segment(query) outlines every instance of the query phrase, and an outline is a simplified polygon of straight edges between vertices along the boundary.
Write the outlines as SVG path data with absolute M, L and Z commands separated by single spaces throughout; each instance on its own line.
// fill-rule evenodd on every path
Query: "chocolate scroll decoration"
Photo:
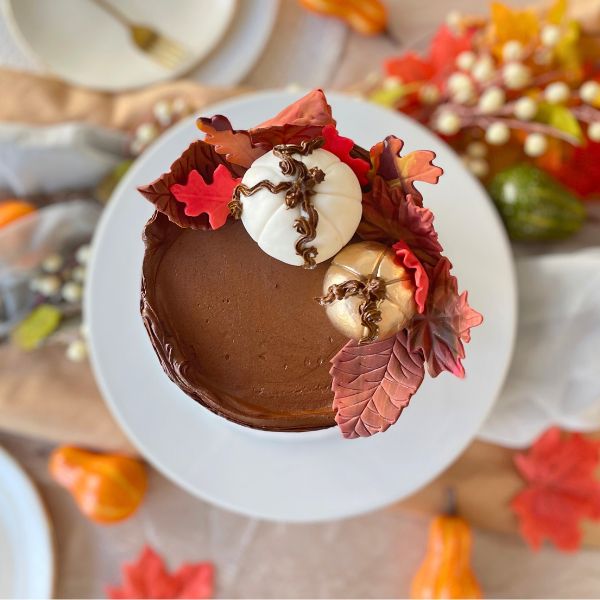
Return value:
M 239 220 L 243 209 L 240 196 L 251 196 L 261 189 L 265 189 L 274 194 L 285 191 L 285 204 L 288 209 L 300 206 L 303 213 L 294 223 L 294 228 L 300 235 L 295 245 L 296 254 L 302 257 L 304 261 L 303 268 L 313 269 L 316 265 L 317 248 L 310 244 L 315 238 L 319 218 L 318 213 L 312 202 L 312 198 L 316 192 L 314 188 L 325 179 L 325 173 L 317 167 L 309 169 L 303 162 L 294 158 L 293 154 L 308 155 L 324 144 L 324 139 L 320 136 L 308 141 L 304 141 L 296 145 L 278 145 L 273 148 L 274 155 L 281 159 L 279 165 L 283 175 L 295 177 L 293 181 L 280 182 L 276 184 L 265 179 L 250 187 L 240 184 L 235 188 L 232 199 L 228 206 L 233 217 Z
M 384 280 L 378 277 L 370 277 L 363 280 L 349 280 L 340 284 L 334 284 L 329 287 L 325 295 L 316 299 L 323 307 L 352 296 L 361 296 L 363 300 L 359 307 L 359 314 L 361 318 L 361 324 L 367 329 L 368 333 L 359 340 L 359 344 L 366 344 L 376 340 L 379 333 L 379 328 L 378 324 L 381 320 L 381 312 L 379 308 L 380 302 L 385 298 L 386 292 L 386 284 Z

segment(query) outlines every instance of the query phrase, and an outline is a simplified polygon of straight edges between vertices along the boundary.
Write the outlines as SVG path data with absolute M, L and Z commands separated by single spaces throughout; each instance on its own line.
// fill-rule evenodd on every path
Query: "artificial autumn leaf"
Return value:
M 364 240 L 377 241 L 391 246 L 399 240 L 405 241 L 422 262 L 433 265 L 439 260 L 442 249 L 433 225 L 434 217 L 432 212 L 427 208 L 417 205 L 410 194 L 405 196 L 400 188 L 390 188 L 382 177 L 375 176 L 371 190 L 363 195 L 363 215 L 356 233 Z
M 595 198 L 600 196 L 600 142 L 593 142 L 587 139 L 584 145 L 567 149 L 569 151 L 560 155 L 550 171 L 559 181 L 583 198 Z M 545 163 L 543 168 L 549 168 Z
M 191 599 L 205 599 L 212 598 L 213 592 L 214 566 L 208 562 L 201 562 L 193 564 L 186 563 L 173 573 L 168 572 L 161 556 L 146 545 L 135 563 L 125 564 L 122 569 L 123 581 L 121 585 L 107 587 L 107 596 L 112 599 L 168 599 L 172 598 Z
M 438 29 L 431 42 L 429 50 L 429 61 L 436 76 L 439 77 L 455 71 L 456 58 L 463 52 L 471 50 L 472 46 L 473 31 L 467 28 L 461 33 L 455 33 L 452 28 L 444 24 Z
M 416 52 L 408 52 L 401 56 L 388 59 L 384 62 L 384 71 L 388 77 L 395 77 L 405 84 L 416 82 L 421 82 L 428 81 L 434 76 L 434 70 L 430 61 L 421 57 Z
M 444 371 L 448 371 L 461 379 L 465 373 L 461 360 L 465 357 L 463 342 L 470 342 L 470 329 L 482 323 L 483 317 L 468 305 L 467 292 L 458 295 L 457 279 L 450 273 L 451 263 L 446 257 L 442 257 L 434 267 L 429 280 L 429 293 L 424 313 L 415 315 L 408 330 L 408 347 L 411 352 L 422 350 L 426 359 L 429 374 L 434 378 Z
M 266 151 L 271 150 L 274 146 L 282 144 L 296 144 L 302 141 L 306 141 L 311 140 L 320 135 L 321 135 L 322 127 L 314 125 L 284 125 L 280 126 L 275 126 L 267 128 L 260 128 L 249 130 L 253 144 L 266 148 Z
M 532 549 L 538 549 L 545 538 L 551 540 L 559 549 L 571 551 L 579 548 L 581 541 L 580 521 L 585 518 L 600 520 L 600 482 L 595 478 L 600 461 L 600 442 L 587 439 L 580 434 L 562 435 L 558 427 L 553 427 L 540 436 L 529 451 L 515 455 L 516 468 L 529 485 L 510 502 L 520 521 L 520 532 Z
M 539 19 L 536 13 L 532 9 L 520 10 L 514 10 L 503 4 L 495 1 L 491 6 L 491 16 L 490 21 L 494 52 L 500 57 L 502 57 L 502 50 L 505 44 L 510 41 L 518 41 L 525 47 L 529 46 L 532 40 L 535 40 L 539 31 Z
M 418 389 L 424 377 L 423 356 L 419 351 L 410 352 L 407 348 L 406 332 L 401 332 L 395 336 L 369 344 L 361 345 L 351 339 L 331 361 L 332 389 L 334 393 L 333 409 L 337 411 L 335 418 L 345 438 L 367 437 L 386 430 L 397 421 L 402 411 L 408 404 L 411 397 Z
M 204 213 L 208 215 L 211 229 L 217 229 L 224 225 L 230 213 L 228 205 L 232 198 L 233 191 L 240 179 L 234 179 L 228 169 L 223 165 L 218 165 L 213 174 L 213 181 L 207 184 L 197 170 L 190 171 L 186 184 L 175 184 L 170 188 L 172 193 L 178 201 L 185 204 L 185 215 L 192 217 L 196 217 Z
M 432 163 L 436 156 L 434 152 L 425 150 L 414 151 L 404 156 L 400 154 L 405 142 L 394 136 L 388 136 L 384 141 L 377 144 L 371 149 L 371 155 L 373 166 L 373 172 L 385 179 L 390 187 L 400 187 L 404 194 L 410 194 L 418 205 L 422 207 L 423 201 L 421 193 L 416 189 L 414 182 L 419 181 L 436 184 L 443 173 L 441 168 Z
M 577 119 L 569 108 L 563 105 L 556 104 L 545 102 L 541 102 L 538 106 L 535 118 L 536 121 L 550 125 L 556 129 L 570 136 L 572 145 L 577 145 L 583 141 L 583 134 L 581 128 Z
M 425 305 L 429 289 L 429 278 L 422 264 L 415 255 L 405 241 L 402 240 L 397 242 L 392 247 L 400 264 L 411 273 L 415 287 L 414 299 L 419 313 L 423 313 L 425 309 Z
M 171 190 L 172 186 L 176 184 L 186 185 L 190 171 L 197 171 L 206 183 L 211 183 L 213 179 L 213 174 L 219 165 L 223 165 L 230 170 L 233 177 L 241 177 L 246 169 L 235 165 L 227 164 L 224 158 L 216 152 L 214 148 L 203 141 L 197 141 L 192 143 L 176 161 L 171 165 L 170 170 L 148 185 L 137 188 L 149 201 L 153 203 L 158 211 L 165 214 L 172 222 L 182 228 L 203 229 L 210 229 L 208 215 L 203 213 L 196 217 L 191 217 L 185 214 L 185 205 L 177 201 Z
M 355 146 L 354 142 L 349 138 L 340 136 L 334 125 L 326 125 L 322 130 L 322 135 L 324 139 L 324 143 L 323 148 L 337 156 L 343 162 L 349 166 L 356 175 L 361 186 L 368 184 L 367 174 L 370 169 L 370 163 L 362 159 L 351 156 L 351 152 Z
M 326 125 L 332 125 L 335 127 L 336 123 L 332 116 L 331 106 L 327 102 L 325 95 L 321 89 L 317 89 L 310 92 L 297 101 L 285 108 L 274 117 L 266 121 L 259 125 L 253 129 L 262 129 L 274 126 L 289 125 L 299 125 L 303 126 L 310 125 L 322 127 Z
M 200 130 L 206 133 L 205 142 L 215 147 L 216 152 L 224 156 L 228 162 L 248 168 L 258 158 L 267 152 L 268 148 L 263 147 L 260 145 L 254 144 L 248 131 L 242 130 L 234 130 L 230 122 L 225 116 L 220 115 L 216 115 L 210 118 L 204 117 L 197 118 L 197 125 Z

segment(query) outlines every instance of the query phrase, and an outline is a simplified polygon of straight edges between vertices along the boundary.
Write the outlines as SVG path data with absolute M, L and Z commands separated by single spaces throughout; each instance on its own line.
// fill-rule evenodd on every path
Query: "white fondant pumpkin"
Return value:
M 318 167 L 326 174 L 323 182 L 316 184 L 311 201 L 318 213 L 318 221 L 315 239 L 308 245 L 316 247 L 318 253 L 314 260 L 319 263 L 333 256 L 350 241 L 358 226 L 362 215 L 362 194 L 359 182 L 352 170 L 335 155 L 323 149 L 318 149 L 305 157 L 294 153 L 293 158 L 301 161 L 309 168 Z M 294 226 L 295 220 L 302 215 L 301 207 L 287 208 L 285 202 L 285 191 L 274 194 L 263 188 L 250 196 L 240 195 L 242 206 L 241 219 L 248 233 L 267 254 L 288 264 L 302 266 L 304 259 L 296 253 L 295 246 L 299 236 Z M 275 184 L 285 181 L 293 181 L 295 176 L 283 176 L 279 164 L 281 160 L 272 151 L 255 160 L 243 177 L 242 184 L 250 187 L 264 180 L 268 180 Z

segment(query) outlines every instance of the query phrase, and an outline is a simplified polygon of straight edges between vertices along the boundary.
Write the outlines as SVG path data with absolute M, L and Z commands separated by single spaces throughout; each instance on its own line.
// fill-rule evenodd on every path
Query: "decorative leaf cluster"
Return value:
M 558 548 L 567 551 L 577 550 L 582 542 L 579 524 L 582 519 L 600 520 L 600 483 L 596 476 L 600 462 L 600 441 L 587 439 L 579 434 L 564 435 L 554 426 L 541 436 L 527 453 L 520 453 L 515 456 L 516 467 L 528 485 L 512 500 L 511 507 L 519 518 L 521 534 L 533 549 L 538 549 L 545 538 L 552 541 Z

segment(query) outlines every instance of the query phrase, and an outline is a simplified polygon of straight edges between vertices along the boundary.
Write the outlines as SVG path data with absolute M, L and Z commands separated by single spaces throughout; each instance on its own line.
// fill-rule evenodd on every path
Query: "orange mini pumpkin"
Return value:
M 141 462 L 133 458 L 117 454 L 105 454 L 88 451 L 70 446 L 64 446 L 56 449 L 50 457 L 49 470 L 54 480 L 71 492 L 80 510 L 91 520 L 101 523 L 110 523 L 125 519 L 134 513 L 142 501 L 147 488 L 147 477 L 145 468 Z
M 457 516 L 441 515 L 433 519 L 430 527 L 427 551 L 425 558 L 413 580 L 411 590 L 411 599 L 477 599 L 482 598 L 482 592 L 470 565 L 471 545 L 472 541 L 470 527 L 464 519 Z

